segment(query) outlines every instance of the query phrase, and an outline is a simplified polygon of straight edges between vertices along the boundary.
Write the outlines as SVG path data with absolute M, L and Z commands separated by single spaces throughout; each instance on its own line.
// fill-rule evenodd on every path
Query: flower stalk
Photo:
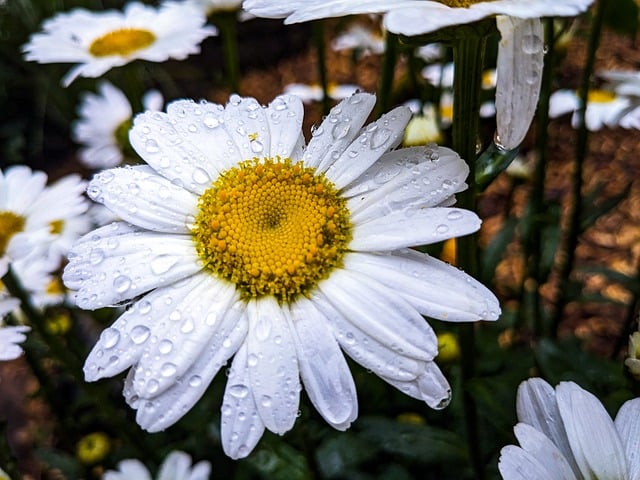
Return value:
M 232 92 L 239 93 L 239 60 L 237 30 L 237 11 L 231 11 L 229 12 L 220 12 L 215 15 L 215 23 L 219 26 L 223 47 L 228 82 Z

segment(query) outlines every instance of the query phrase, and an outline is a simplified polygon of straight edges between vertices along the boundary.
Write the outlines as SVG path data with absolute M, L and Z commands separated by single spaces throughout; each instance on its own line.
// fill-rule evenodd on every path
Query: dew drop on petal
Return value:
M 216 116 L 212 113 L 206 113 L 203 118 L 203 122 L 205 126 L 211 129 L 213 129 L 219 126 L 220 122 Z
M 158 391 L 159 387 L 159 382 L 154 379 L 150 379 L 147 384 L 147 388 L 148 392 L 152 394 Z M 151 402 L 148 402 L 147 407 L 149 410 L 153 410 L 153 406 Z
M 271 331 L 272 324 L 270 318 L 265 316 L 261 316 L 258 320 L 255 329 L 256 338 L 261 341 L 265 341 L 269 338 Z
M 262 153 L 264 149 L 264 145 L 259 141 L 258 140 L 254 140 L 250 142 L 250 147 L 252 152 L 258 154 Z
M 436 232 L 439 234 L 444 234 L 448 232 L 449 230 L 449 226 L 445 224 L 441 224 L 436 227 Z
M 272 406 L 272 401 L 271 397 L 267 395 L 263 395 L 261 398 L 260 402 L 263 407 L 268 408 Z
M 182 325 L 180 329 L 181 333 L 189 333 L 193 331 L 195 327 L 194 324 L 193 320 L 191 318 L 187 318 Z
M 130 333 L 131 340 L 136 344 L 141 344 L 145 342 L 149 338 L 150 334 L 150 329 L 143 325 L 138 325 L 132 329 Z
M 202 379 L 201 377 L 197 375 L 193 375 L 188 381 L 189 385 L 190 386 L 195 388 L 201 385 L 202 383 Z
M 249 366 L 254 367 L 257 365 L 258 361 L 258 357 L 254 354 L 250 354 L 248 357 L 247 362 Z
M 198 167 L 196 168 L 195 168 L 192 174 L 192 179 L 198 184 L 207 184 L 211 182 L 211 179 L 207 171 L 202 168 Z
M 107 328 L 102 332 L 101 337 L 101 342 L 105 349 L 109 349 L 113 348 L 118 342 L 120 338 L 120 334 L 119 331 L 113 328 Z
M 167 272 L 177 263 L 178 259 L 175 257 L 168 255 L 158 255 L 150 261 L 150 267 L 152 272 L 156 275 L 161 275 Z
M 246 397 L 249 392 L 249 391 L 248 387 L 242 384 L 236 384 L 229 387 L 229 393 L 233 396 L 237 398 L 242 398 Z
M 142 300 L 138 302 L 138 309 L 139 313 L 144 315 L 150 312 L 152 308 L 152 304 L 147 300 Z
M 99 248 L 95 248 L 91 250 L 89 257 L 89 262 L 93 265 L 97 265 L 101 263 L 104 259 L 105 258 L 105 254 L 103 250 Z
M 159 146 L 156 140 L 150 139 L 145 142 L 145 149 L 147 153 L 158 153 L 160 150 Z
M 463 216 L 462 212 L 461 212 L 457 210 L 451 210 L 447 215 L 447 219 L 453 221 L 461 219 Z
M 543 40 L 540 36 L 531 34 L 533 35 L 526 35 L 522 37 L 522 49 L 524 53 L 528 54 L 532 54 L 540 52 L 544 49 L 544 44 Z
M 347 136 L 351 126 L 348 121 L 344 120 L 336 124 L 332 129 L 332 135 L 335 140 L 339 140 Z
M 375 131 L 371 134 L 370 145 L 372 149 L 376 149 L 381 147 L 385 145 L 390 138 L 392 133 L 391 129 L 385 128 L 380 128 Z
M 163 377 L 170 377 L 176 374 L 177 368 L 175 364 L 168 362 L 162 365 L 160 369 L 160 372 Z
M 163 354 L 168 354 L 172 351 L 173 347 L 173 343 L 170 340 L 166 339 L 160 342 L 158 346 L 158 350 Z
M 124 275 L 120 275 L 114 279 L 113 284 L 114 287 L 117 293 L 123 293 L 125 292 L 131 287 L 131 283 L 132 283 L 130 278 Z

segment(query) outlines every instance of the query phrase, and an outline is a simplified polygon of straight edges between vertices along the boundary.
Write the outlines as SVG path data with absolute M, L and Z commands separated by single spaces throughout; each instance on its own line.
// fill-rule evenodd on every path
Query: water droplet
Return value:
M 447 179 L 444 179 L 442 183 L 442 188 L 445 190 L 449 189 L 453 186 L 453 182 L 451 180 Z
M 147 300 L 142 300 L 138 302 L 138 312 L 144 315 L 150 312 L 152 308 L 152 307 L 151 303 Z
M 344 120 L 335 125 L 332 129 L 332 135 L 335 140 L 339 140 L 347 136 L 351 126 L 349 122 Z
M 264 146 L 260 141 L 256 140 L 252 140 L 250 143 L 250 147 L 252 152 L 258 154 L 263 152 L 264 148 Z
M 195 388 L 201 385 L 202 383 L 202 379 L 201 377 L 197 375 L 193 375 L 189 380 L 188 382 L 191 387 Z
M 177 371 L 177 367 L 174 363 L 167 362 L 162 365 L 160 369 L 160 372 L 163 377 L 170 377 L 174 375 Z
M 272 401 L 271 397 L 267 396 L 268 395 L 263 395 L 261 398 L 260 402 L 263 407 L 268 408 L 272 406 Z
M 150 329 L 143 325 L 137 325 L 132 329 L 130 333 L 131 339 L 135 344 L 141 344 L 145 342 L 149 338 L 150 334 Z
M 205 126 L 211 129 L 217 128 L 220 124 L 220 122 L 216 115 L 210 112 L 206 114 L 205 114 L 203 118 L 203 122 Z
M 372 133 L 370 141 L 370 145 L 372 149 L 376 149 L 381 147 L 385 145 L 388 140 L 390 139 L 392 132 L 389 128 L 382 128 L 377 130 Z
M 160 150 L 159 146 L 156 140 L 152 139 L 150 139 L 145 142 L 145 148 L 146 152 L 151 153 L 158 153 Z
M 159 255 L 152 259 L 149 264 L 152 272 L 156 275 L 161 275 L 167 272 L 177 263 L 178 259 L 174 257 L 167 254 L 162 254 L 164 255 Z
M 177 321 L 181 319 L 181 314 L 178 310 L 174 310 L 169 316 L 169 319 L 173 321 Z
M 249 392 L 249 391 L 248 387 L 242 384 L 236 384 L 229 387 L 229 393 L 233 396 L 237 398 L 243 398 L 247 396 Z
M 463 216 L 462 212 L 458 210 L 451 210 L 447 215 L 447 219 L 450 220 L 454 221 L 455 220 L 461 219 Z
M 533 54 L 544 50 L 544 44 L 543 40 L 540 36 L 534 35 L 525 35 L 522 39 L 522 49 L 524 53 L 529 54 Z
M 272 326 L 271 319 L 265 316 L 261 316 L 258 320 L 255 329 L 256 338 L 261 341 L 264 341 L 268 339 L 270 335 Z
M 445 224 L 441 224 L 436 227 L 436 232 L 439 234 L 444 234 L 448 232 L 449 230 L 449 226 Z
M 247 362 L 249 366 L 254 367 L 257 365 L 258 361 L 258 357 L 254 354 L 250 354 L 248 357 Z
M 211 179 L 207 171 L 202 168 L 198 167 L 196 168 L 195 168 L 192 174 L 192 179 L 198 184 L 206 184 L 211 182 Z
M 99 248 L 96 248 L 92 249 L 89 256 L 89 260 L 92 265 L 97 265 L 101 263 L 104 259 L 105 258 L 105 254 L 103 250 Z
M 152 379 L 147 382 L 147 384 L 146 388 L 148 392 L 152 394 L 158 391 L 159 387 L 159 383 L 156 379 Z M 148 405 L 152 410 L 153 406 L 149 401 Z
M 401 168 L 397 166 L 392 166 L 389 168 L 387 168 L 376 173 L 374 177 L 374 181 L 379 184 L 383 184 L 389 181 L 395 177 L 401 172 Z
M 102 332 L 101 336 L 100 341 L 104 347 L 104 348 L 109 349 L 113 348 L 118 342 L 120 338 L 120 334 L 119 331 L 113 328 L 107 328 Z
M 120 275 L 114 279 L 113 284 L 114 287 L 117 293 L 123 293 L 125 292 L 131 287 L 131 283 L 132 283 L 130 278 L 124 275 Z
M 173 347 L 173 343 L 169 340 L 165 339 L 160 342 L 158 346 L 158 350 L 163 354 L 168 354 L 172 351 Z
M 347 332 L 345 336 L 345 343 L 352 345 L 355 343 L 355 338 L 353 333 L 351 332 Z
M 311 135 L 314 136 L 318 136 L 323 134 L 324 132 L 324 128 L 321 126 L 313 126 L 311 129 Z
M 193 331 L 195 327 L 193 320 L 191 318 L 187 318 L 182 325 L 180 331 L 183 333 L 189 333 Z

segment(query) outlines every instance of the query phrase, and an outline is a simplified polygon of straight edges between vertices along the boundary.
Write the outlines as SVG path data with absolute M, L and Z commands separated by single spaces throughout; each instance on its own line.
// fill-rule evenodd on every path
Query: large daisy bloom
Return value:
M 97 94 L 91 93 L 84 94 L 78 109 L 79 118 L 73 125 L 72 134 L 74 141 L 83 145 L 79 152 L 79 157 L 83 164 L 92 169 L 109 168 L 120 164 L 124 157 L 123 148 L 128 142 L 128 131 L 131 125 L 133 113 L 131 105 L 124 93 L 109 82 L 105 81 L 99 84 Z M 157 90 L 150 90 L 143 98 L 143 104 L 146 110 L 161 110 L 164 103 L 162 96 Z
M 5 274 L 10 263 L 23 258 L 38 256 L 55 263 L 60 261 L 66 255 L 71 244 L 89 229 L 88 220 L 82 218 L 88 207 L 89 201 L 83 196 L 86 184 L 78 175 L 69 175 L 48 186 L 46 173 L 39 171 L 32 171 L 28 166 L 17 165 L 0 172 L 0 277 Z
M 505 480 L 576 480 L 605 479 L 628 480 L 640 478 L 640 457 L 638 453 L 638 442 L 640 438 L 640 397 L 623 404 L 613 421 L 601 403 L 596 397 L 573 382 L 562 382 L 554 389 L 542 379 L 534 378 L 522 383 L 518 389 L 517 404 L 518 424 L 513 428 L 520 446 L 510 445 L 502 449 L 499 464 L 500 473 Z
M 284 18 L 287 24 L 331 17 L 337 17 L 354 14 L 384 13 L 384 27 L 393 33 L 411 36 L 433 32 L 445 27 L 471 23 L 494 15 L 505 15 L 524 19 L 551 16 L 574 16 L 586 10 L 594 0 L 442 0 L 438 1 L 422 0 L 398 0 L 392 2 L 385 0 L 245 0 L 243 7 L 256 16 L 272 18 Z
M 208 480 L 210 474 L 211 466 L 208 461 L 201 461 L 192 466 L 192 459 L 188 454 L 180 451 L 172 451 L 165 459 L 160 467 L 156 480 Z M 152 475 L 141 461 L 134 459 L 127 459 L 119 462 L 118 466 L 118 470 L 109 470 L 104 473 L 101 480 L 153 480 Z
M 160 63 L 171 58 L 181 60 L 192 54 L 199 53 L 201 40 L 217 33 L 215 27 L 206 25 L 206 16 L 194 3 L 188 1 L 178 2 L 167 1 L 157 8 L 137 2 L 129 2 L 122 12 L 114 10 L 94 12 L 82 8 L 59 14 L 43 23 L 43 32 L 34 34 L 28 43 L 23 46 L 26 60 L 42 63 L 79 63 L 63 78 L 63 85 L 67 86 L 78 76 L 99 77 L 112 68 L 124 65 L 136 59 L 141 59 Z
M 398 389 L 439 409 L 448 404 L 451 389 L 434 361 L 437 354 L 436 335 L 421 315 L 448 321 L 496 320 L 501 310 L 496 298 L 488 289 L 455 267 L 408 248 L 475 232 L 481 220 L 470 211 L 452 207 L 455 193 L 466 189 L 467 166 L 454 151 L 434 146 L 394 150 L 410 117 L 410 109 L 400 106 L 364 128 L 375 101 L 373 94 L 357 93 L 334 107 L 306 145 L 302 132 L 303 103 L 297 96 L 283 94 L 264 108 L 255 99 L 232 96 L 226 107 L 206 102 L 176 101 L 168 106 L 167 113 L 147 112 L 136 117 L 130 136 L 131 143 L 149 165 L 108 170 L 97 175 L 88 186 L 89 196 L 113 210 L 123 220 L 88 234 L 73 247 L 63 278 L 81 308 L 94 309 L 134 300 L 125 313 L 101 335 L 84 366 L 87 381 L 113 376 L 130 367 L 123 392 L 143 428 L 154 433 L 173 424 L 195 404 L 221 367 L 233 356 L 222 404 L 221 437 L 225 453 L 234 458 L 248 456 L 266 429 L 281 435 L 294 426 L 302 383 L 315 407 L 329 424 L 343 431 L 358 416 L 355 385 L 341 350 Z

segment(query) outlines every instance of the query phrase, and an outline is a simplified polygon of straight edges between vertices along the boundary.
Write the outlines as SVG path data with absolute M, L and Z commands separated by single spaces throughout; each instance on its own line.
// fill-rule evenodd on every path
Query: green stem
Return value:
M 328 76 L 326 62 L 326 50 L 324 30 L 324 24 L 323 20 L 317 20 L 312 23 L 312 33 L 316 51 L 318 66 L 318 71 L 320 83 L 323 92 L 322 107 L 324 116 L 328 114 L 330 110 Z
M 545 25 L 545 42 L 548 47 L 543 73 L 540 96 L 538 104 L 536 149 L 537 159 L 532 188 L 523 223 L 523 245 L 526 262 L 522 288 L 520 290 L 522 297 L 521 316 L 527 325 L 531 325 L 535 335 L 539 338 L 543 333 L 543 324 L 541 314 L 539 290 L 539 285 L 546 281 L 540 268 L 540 261 L 542 253 L 542 243 L 543 219 L 545 212 L 545 182 L 548 159 L 548 143 L 549 103 L 555 67 L 555 40 L 553 19 L 547 19 Z
M 479 113 L 481 84 L 485 39 L 471 31 L 470 34 L 457 39 L 454 44 L 454 105 L 452 138 L 454 150 L 464 158 L 469 166 L 470 172 L 468 178 L 469 188 L 458 196 L 458 206 L 472 211 L 476 211 L 476 187 L 475 180 L 476 146 L 479 124 Z M 466 387 L 463 394 L 466 430 L 469 453 L 477 479 L 482 480 L 484 471 L 480 445 L 476 403 Z M 476 353 L 474 323 L 460 324 L 459 333 L 462 350 L 461 367 L 463 381 L 466 385 L 476 376 L 475 363 Z M 478 277 L 477 238 L 474 234 L 457 239 L 457 260 L 458 266 L 474 277 Z
M 228 79 L 229 86 L 233 93 L 239 93 L 239 58 L 238 49 L 237 26 L 237 11 L 230 12 L 222 12 L 215 15 L 213 21 L 219 28 L 222 41 Z
M 579 123 L 575 153 L 576 157 L 575 168 L 573 174 L 573 185 L 571 195 L 571 206 L 564 250 L 564 260 L 560 267 L 559 274 L 559 290 L 551 320 L 553 334 L 556 335 L 564 308 L 569 300 L 567 295 L 570 277 L 575 261 L 575 255 L 581 230 L 580 225 L 582 210 L 583 167 L 587 152 L 588 144 L 588 130 L 586 126 L 585 117 L 590 81 L 594 69 L 596 52 L 599 45 L 605 10 L 607 5 L 607 0 L 599 0 L 596 7 L 596 11 L 589 37 L 587 55 L 578 95 L 581 100 L 581 104 L 577 112 Z
M 391 93 L 396 63 L 397 62 L 398 36 L 387 31 L 385 43 L 385 53 L 383 57 L 383 63 L 381 69 L 380 80 L 378 88 L 377 109 L 377 113 L 376 117 L 388 111 L 391 104 Z

